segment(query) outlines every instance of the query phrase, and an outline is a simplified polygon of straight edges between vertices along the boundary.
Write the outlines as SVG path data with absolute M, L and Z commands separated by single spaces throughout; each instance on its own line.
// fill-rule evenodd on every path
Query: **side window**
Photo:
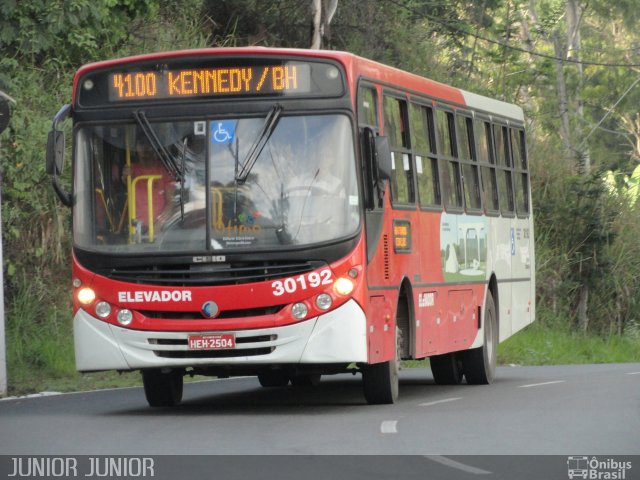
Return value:
M 374 86 L 360 85 L 358 91 L 358 101 L 357 112 L 361 151 L 363 156 L 364 178 L 364 201 L 365 207 L 369 210 L 379 207 L 379 195 L 377 183 L 377 174 L 373 162 L 373 154 L 371 148 L 371 137 L 379 132 L 377 92 Z
M 473 123 L 471 118 L 461 115 L 456 115 L 456 121 L 458 152 L 458 156 L 461 161 L 465 206 L 469 210 L 481 210 L 481 200 L 479 176 L 474 141 Z
M 525 136 L 524 131 L 512 128 L 510 130 L 511 148 L 514 166 L 516 205 L 516 211 L 519 216 L 527 216 L 529 212 L 529 185 L 528 168 L 526 156 L 525 141 Z
M 452 114 L 438 109 L 436 112 L 437 133 L 438 141 L 438 154 L 449 156 L 454 156 L 452 137 L 452 124 L 451 120 Z
M 439 206 L 441 202 L 438 175 L 438 167 L 436 155 L 435 138 L 433 123 L 433 112 L 431 108 L 416 104 L 410 104 L 410 119 L 411 141 L 412 149 L 415 160 L 419 201 L 421 206 Z
M 482 194 L 485 211 L 490 214 L 497 214 L 499 211 L 499 206 L 497 180 L 495 165 L 495 160 L 493 150 L 493 141 L 490 126 L 488 122 L 477 119 L 474 123 L 474 131 L 476 140 L 477 152 L 477 158 L 481 169 L 482 187 Z
M 460 171 L 460 165 L 457 159 L 457 151 L 455 137 L 455 127 L 453 113 L 442 110 L 436 110 L 436 119 L 438 146 L 437 150 L 440 168 L 440 175 L 442 187 L 442 196 L 446 207 L 463 207 Z
M 413 183 L 413 172 L 411 155 L 410 150 L 407 120 L 407 104 L 405 100 L 393 97 L 385 96 L 383 102 L 385 133 L 388 137 L 391 149 L 392 162 L 391 189 L 392 200 L 394 204 L 410 204 L 415 202 L 415 195 Z
M 359 88 L 358 101 L 358 122 L 360 127 L 364 127 L 368 126 L 377 131 L 377 108 L 376 93 L 375 89 L 371 87 L 362 86 Z
M 513 193 L 512 173 L 511 170 L 512 167 L 509 148 L 508 130 L 506 126 L 497 125 L 493 125 L 495 147 L 498 169 L 498 186 L 500 206 L 500 210 L 502 214 L 512 215 L 515 211 Z

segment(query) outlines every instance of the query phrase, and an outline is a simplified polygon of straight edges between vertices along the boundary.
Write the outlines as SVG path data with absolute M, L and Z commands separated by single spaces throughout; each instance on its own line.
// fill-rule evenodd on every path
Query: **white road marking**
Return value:
M 628 372 L 625 374 L 630 375 L 640 375 L 640 372 Z
M 389 420 L 387 421 L 383 421 L 381 425 L 381 433 L 386 434 L 387 434 L 394 433 L 392 434 L 398 433 L 397 430 L 397 424 L 398 422 L 394 420 Z
M 449 467 L 469 473 L 477 475 L 484 475 L 491 474 L 492 472 L 458 462 L 441 455 L 426 455 L 425 458 Z
M 522 385 L 518 387 L 520 388 L 527 388 L 541 386 L 555 384 L 564 383 L 567 381 L 563 380 L 559 380 L 557 381 L 553 381 L 538 383 L 534 384 Z
M 451 397 L 453 398 L 449 398 L 430 402 L 422 403 L 418 405 L 420 406 L 426 406 L 424 407 L 430 406 L 456 401 L 462 399 L 462 397 Z
M 0 398 L 0 401 L 14 400 L 21 399 L 26 399 L 46 397 L 62 395 L 64 394 L 62 392 L 44 391 L 43 392 L 31 394 L 20 396 L 15 396 Z

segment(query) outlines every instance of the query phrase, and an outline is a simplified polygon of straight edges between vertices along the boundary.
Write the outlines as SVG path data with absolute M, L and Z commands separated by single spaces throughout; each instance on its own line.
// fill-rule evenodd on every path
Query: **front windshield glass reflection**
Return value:
M 359 226 L 359 207 L 351 126 L 347 117 L 342 115 L 279 117 L 274 128 L 265 132 L 265 118 L 222 119 L 194 121 L 151 123 L 151 133 L 133 124 L 86 127 L 78 131 L 76 146 L 74 241 L 79 247 L 95 251 L 131 253 L 244 249 L 280 249 L 331 241 L 353 234 Z M 248 155 L 258 141 L 262 142 L 258 155 Z

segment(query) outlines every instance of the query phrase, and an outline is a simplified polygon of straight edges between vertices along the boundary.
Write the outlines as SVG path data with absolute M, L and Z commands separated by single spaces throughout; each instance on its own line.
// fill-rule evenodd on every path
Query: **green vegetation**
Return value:
M 500 346 L 501 362 L 523 364 L 617 361 L 638 361 L 640 307 L 640 214 L 637 199 L 638 176 L 632 173 L 640 161 L 640 84 L 637 80 L 638 9 L 632 0 L 578 2 L 574 0 L 488 0 L 483 2 L 408 0 L 339 0 L 335 16 L 323 27 L 322 48 L 346 50 L 479 93 L 522 105 L 526 111 L 535 223 L 538 322 Z M 63 390 L 139 382 L 137 375 L 100 374 L 83 376 L 74 373 L 69 290 L 70 214 L 56 199 L 44 170 L 44 149 L 53 114 L 71 98 L 72 76 L 80 65 L 93 61 L 153 51 L 210 46 L 258 45 L 308 48 L 311 43 L 311 0 L 107 0 L 24 1 L 7 0 L 0 11 L 0 88 L 17 100 L 9 129 L 0 136 L 3 249 L 10 393 L 23 393 L 36 390 Z
M 500 364 L 507 365 L 511 364 L 522 365 L 551 365 L 574 364 L 640 362 L 640 336 L 636 335 L 621 336 L 617 335 L 605 336 L 590 335 L 579 332 L 548 328 L 536 322 L 508 340 L 499 345 L 498 357 Z

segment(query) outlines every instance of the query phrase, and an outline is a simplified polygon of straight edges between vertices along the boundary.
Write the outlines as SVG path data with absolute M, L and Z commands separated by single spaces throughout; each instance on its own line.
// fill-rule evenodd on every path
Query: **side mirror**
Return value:
M 64 191 L 58 177 L 63 173 L 65 144 L 64 132 L 58 130 L 58 124 L 70 116 L 71 112 L 71 104 L 66 104 L 58 111 L 53 120 L 52 128 L 48 135 L 46 155 L 46 173 L 52 176 L 52 181 L 54 190 L 62 202 L 66 206 L 72 206 L 73 202 L 72 194 Z
M 59 175 L 63 172 L 65 143 L 64 132 L 55 130 L 49 132 L 48 137 L 46 155 L 46 173 L 50 175 Z
M 388 180 L 391 178 L 392 168 L 391 152 L 388 137 L 384 136 L 376 136 L 374 140 L 375 142 L 375 158 L 377 163 L 379 179 Z

